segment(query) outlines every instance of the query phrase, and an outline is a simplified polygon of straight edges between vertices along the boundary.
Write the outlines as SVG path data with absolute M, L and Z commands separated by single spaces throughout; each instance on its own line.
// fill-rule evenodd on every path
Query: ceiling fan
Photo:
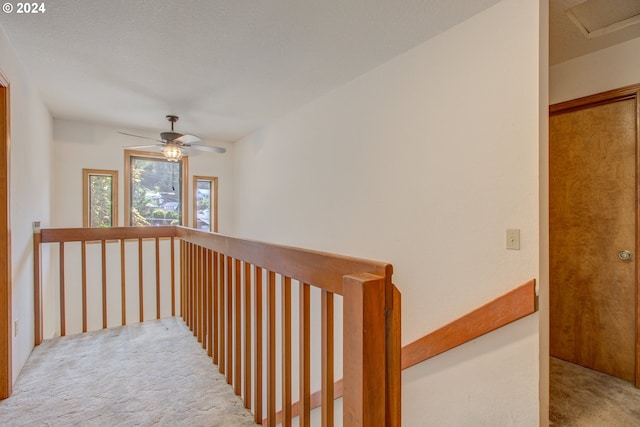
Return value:
M 167 160 L 173 162 L 179 161 L 184 155 L 184 148 L 192 148 L 197 150 L 218 153 L 226 153 L 226 148 L 195 144 L 203 140 L 195 135 L 183 134 L 174 131 L 174 125 L 180 118 L 175 115 L 167 115 L 166 118 L 171 124 L 171 131 L 163 132 L 160 133 L 160 139 L 150 138 L 143 136 L 131 134 L 123 132 L 118 132 L 121 134 L 149 140 L 156 141 L 158 144 L 138 146 L 126 147 L 132 149 L 136 149 L 156 147 L 161 147 L 161 150 Z

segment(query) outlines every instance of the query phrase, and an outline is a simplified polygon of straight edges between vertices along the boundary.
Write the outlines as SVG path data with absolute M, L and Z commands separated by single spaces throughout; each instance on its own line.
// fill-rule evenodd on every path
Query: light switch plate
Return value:
M 506 238 L 506 248 L 510 250 L 520 250 L 520 230 L 518 229 L 507 229 Z

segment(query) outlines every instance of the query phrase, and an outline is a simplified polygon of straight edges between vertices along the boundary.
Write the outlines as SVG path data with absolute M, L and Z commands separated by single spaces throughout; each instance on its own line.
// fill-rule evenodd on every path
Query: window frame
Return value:
M 90 218 L 89 209 L 90 197 L 89 193 L 90 189 L 89 181 L 91 176 L 110 176 L 112 180 L 112 186 L 111 209 L 112 213 L 111 220 L 111 227 L 119 227 L 118 216 L 119 207 L 118 200 L 118 191 L 119 187 L 118 180 L 118 170 L 113 170 L 99 169 L 83 168 L 83 227 L 88 228 L 90 227 Z
M 218 233 L 218 177 L 195 175 L 193 177 L 193 190 L 192 194 L 193 202 L 193 220 L 192 227 L 197 228 L 197 185 L 199 181 L 207 181 L 211 183 L 210 204 L 210 220 L 213 214 L 213 222 L 210 221 L 210 231 Z
M 145 158 L 155 160 L 160 160 L 167 161 L 164 155 L 160 153 L 136 150 L 125 150 L 124 151 L 125 175 L 124 209 L 125 221 L 125 226 L 134 226 L 131 222 L 131 191 L 132 187 L 131 178 L 131 158 Z M 188 218 L 188 156 L 184 156 L 179 162 L 182 162 L 181 181 L 181 210 L 182 226 L 187 226 Z

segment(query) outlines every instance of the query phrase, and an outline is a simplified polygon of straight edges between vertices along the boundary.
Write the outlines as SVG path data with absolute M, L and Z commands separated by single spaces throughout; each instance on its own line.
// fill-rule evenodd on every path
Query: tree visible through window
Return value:
M 185 159 L 177 162 L 169 162 L 162 156 L 154 157 L 151 153 L 137 154 L 127 153 L 127 163 L 128 191 L 126 195 L 127 199 L 127 212 L 129 225 L 138 226 L 182 225 L 184 220 L 184 208 L 183 197 L 184 193 Z
M 117 176 L 118 172 L 114 170 L 83 169 L 83 227 L 110 227 L 117 226 L 117 195 L 118 183 Z

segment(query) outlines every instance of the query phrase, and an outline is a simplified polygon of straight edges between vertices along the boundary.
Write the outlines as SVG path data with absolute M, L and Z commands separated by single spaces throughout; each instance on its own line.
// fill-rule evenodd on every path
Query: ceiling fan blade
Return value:
M 140 138 L 145 139 L 146 139 L 162 143 L 164 143 L 164 141 L 159 139 L 151 138 L 143 136 L 131 134 L 123 132 L 117 132 L 124 135 Z
M 184 145 L 188 148 L 192 148 L 196 150 L 203 151 L 218 153 L 222 154 L 226 152 L 226 149 L 221 147 L 208 146 L 204 145 Z
M 190 135 L 186 134 L 173 140 L 176 142 L 178 142 L 182 144 L 189 144 L 202 141 L 202 139 L 194 135 Z
M 137 149 L 150 148 L 157 147 L 161 147 L 165 144 L 156 144 L 152 145 L 134 146 L 126 146 L 122 148 L 129 149 Z

